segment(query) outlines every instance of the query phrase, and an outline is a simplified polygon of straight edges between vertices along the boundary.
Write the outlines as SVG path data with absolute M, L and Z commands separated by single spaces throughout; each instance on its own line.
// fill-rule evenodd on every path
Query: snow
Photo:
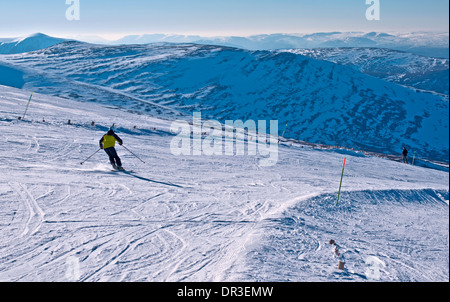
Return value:
M 337 281 L 449 281 L 449 173 L 357 153 L 318 149 L 296 143 L 280 143 L 278 163 L 271 167 L 259 167 L 259 156 L 175 156 L 170 151 L 170 143 L 174 135 L 168 130 L 176 116 L 149 115 L 112 106 L 34 93 L 26 118 L 19 122 L 31 92 L 0 85 L 0 157 L 5 170 L 0 176 L 0 281 Z M 79 164 L 98 149 L 98 140 L 112 124 L 128 148 L 148 163 L 143 163 L 118 145 L 117 149 L 125 167 L 133 173 L 112 172 L 105 153 L 100 152 L 83 165 Z M 338 260 L 327 242 L 334 238 L 345 258 L 345 270 L 337 270 Z M 339 206 L 335 205 L 344 156 L 347 160 Z
M 312 33 L 284 34 L 280 33 L 255 35 L 242 37 L 238 36 L 206 37 L 187 35 L 178 35 L 158 34 L 136 35 L 126 36 L 116 41 L 107 42 L 97 39 L 100 43 L 111 44 L 143 44 L 159 42 L 182 43 L 193 43 L 209 45 L 220 45 L 255 50 L 272 50 L 290 48 L 325 48 L 348 47 L 370 47 L 387 48 L 411 52 L 421 55 L 443 57 L 448 58 L 448 46 L 449 36 L 448 32 L 392 32 L 388 33 L 376 32 L 367 33 L 363 32 L 320 32 Z
M 51 37 L 41 33 L 38 33 L 24 37 L 5 39 L 0 39 L 0 54 L 14 54 L 28 52 L 37 50 L 53 46 L 62 42 L 67 41 L 67 39 L 57 38 Z
M 25 82 L 23 78 L 24 74 L 20 71 L 14 68 L 7 65 L 2 66 L 1 64 L 0 66 L 0 82 L 4 85 L 18 88 L 22 88 L 24 86 Z
M 286 137 L 310 142 L 389 154 L 399 154 L 404 145 L 422 159 L 430 159 L 448 163 L 449 130 L 448 125 L 448 97 L 408 88 L 367 75 L 348 67 L 287 52 L 249 51 L 226 47 L 185 44 L 163 44 L 109 46 L 72 42 L 64 42 L 52 47 L 33 52 L 13 55 L 0 55 L 0 66 L 14 69 L 26 84 L 17 83 L 16 87 L 50 95 L 125 108 L 150 115 L 170 117 L 179 116 L 191 117 L 193 111 L 201 111 L 205 117 L 220 120 L 278 120 L 282 125 L 288 124 Z
M 362 48 L 347 47 L 343 48 L 329 48 L 307 49 L 290 49 L 282 51 L 290 52 L 307 56 L 317 59 L 333 62 L 337 64 L 348 66 L 369 75 L 406 86 L 410 86 L 421 89 L 443 94 L 448 98 L 449 84 L 449 60 L 447 59 L 428 57 L 405 52 L 379 48 Z

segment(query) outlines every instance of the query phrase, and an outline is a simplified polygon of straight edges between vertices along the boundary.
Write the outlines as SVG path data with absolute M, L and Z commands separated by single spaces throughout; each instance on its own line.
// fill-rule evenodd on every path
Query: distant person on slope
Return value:
M 408 161 L 407 158 L 408 152 L 406 148 L 404 147 L 403 146 L 402 159 L 402 163 L 406 163 L 407 165 Z
M 123 170 L 121 160 L 118 155 L 115 149 L 115 144 L 116 140 L 121 146 L 123 142 L 121 138 L 116 135 L 112 129 L 110 129 L 101 139 L 99 142 L 100 146 L 100 148 L 104 150 L 107 154 L 109 157 L 110 162 L 114 169 Z

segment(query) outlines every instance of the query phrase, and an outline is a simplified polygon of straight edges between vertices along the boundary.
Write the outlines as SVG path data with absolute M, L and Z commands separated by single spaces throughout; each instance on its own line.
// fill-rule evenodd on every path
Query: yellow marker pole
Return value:
M 337 202 L 336 201 L 336 206 L 338 205 L 340 196 L 342 181 L 345 167 L 346 159 L 345 157 L 344 160 L 344 161 L 342 170 L 340 183 L 338 195 Z
M 31 99 L 33 95 L 33 93 L 31 93 L 29 100 L 27 104 L 26 109 L 22 118 L 23 120 L 27 112 L 29 105 L 31 101 Z

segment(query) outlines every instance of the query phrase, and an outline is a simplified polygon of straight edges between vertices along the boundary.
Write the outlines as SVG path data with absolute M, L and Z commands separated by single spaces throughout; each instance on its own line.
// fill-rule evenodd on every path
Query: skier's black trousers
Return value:
M 120 167 L 122 166 L 121 160 L 118 155 L 114 147 L 109 147 L 111 148 L 107 148 L 103 150 L 108 154 L 109 158 L 111 164 Z

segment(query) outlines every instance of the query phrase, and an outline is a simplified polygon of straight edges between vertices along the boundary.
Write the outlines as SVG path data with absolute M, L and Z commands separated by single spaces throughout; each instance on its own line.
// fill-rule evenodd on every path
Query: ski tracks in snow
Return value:
M 108 126 L 112 115 L 122 129 L 136 125 L 145 129 L 149 124 L 148 120 L 137 122 L 135 116 L 120 110 L 120 118 L 114 110 L 89 104 L 88 108 L 78 103 L 73 107 L 85 115 L 74 116 L 74 110 L 54 112 L 52 120 L 78 119 L 78 125 L 57 123 L 2 121 L 0 155 L 11 169 L 1 178 L 0 197 L 5 206 L 0 210 L 2 230 L 0 248 L 0 280 L 44 281 L 64 281 L 68 258 L 77 265 L 76 281 L 300 281 L 361 280 L 363 256 L 373 255 L 385 261 L 390 280 L 448 280 L 448 262 L 442 262 L 443 244 L 448 251 L 448 236 L 439 236 L 442 225 L 434 225 L 428 232 L 422 231 L 437 219 L 428 213 L 433 208 L 423 192 L 413 194 L 401 189 L 442 187 L 449 175 L 372 158 L 350 157 L 344 182 L 342 204 L 336 208 L 334 191 L 339 187 L 335 182 L 341 170 L 342 154 L 280 146 L 279 164 L 270 168 L 258 167 L 255 157 L 225 156 L 177 157 L 170 155 L 168 143 L 171 136 L 123 134 L 128 145 L 141 147 L 139 155 L 152 163 L 141 167 L 131 155 L 120 153 L 126 166 L 138 172 L 134 175 L 111 172 L 104 154 L 98 154 L 82 167 L 78 164 L 97 148 L 100 129 L 87 126 L 93 120 Z M 326 243 L 331 238 L 351 251 L 346 272 L 337 275 L 334 261 Z M 448 193 L 442 192 L 445 206 L 448 214 Z M 431 269 L 436 262 L 442 272 L 433 273 Z M 45 110 L 35 114 L 36 118 L 53 111 Z M 373 193 L 374 189 L 387 190 L 382 194 Z M 408 204 L 409 198 L 423 203 Z M 402 217 L 406 209 L 412 217 Z M 41 96 L 40 103 L 46 104 L 46 97 Z M 67 105 L 71 100 L 63 100 L 61 104 Z M 393 213 L 398 220 L 392 224 Z M 439 247 L 435 252 L 428 246 Z M 421 238 L 413 237 L 415 231 Z M 359 271 L 358 275 L 349 271 Z
M 44 220 L 44 212 L 39 205 L 36 200 L 24 184 L 20 183 L 7 183 L 14 191 L 18 195 L 18 199 L 24 203 L 28 211 L 28 218 L 24 225 L 24 229 L 20 236 L 23 237 L 26 235 L 32 235 L 36 233 L 40 228 Z
M 448 208 L 447 201 L 449 192 L 428 189 L 416 190 L 393 190 L 343 192 L 342 205 L 335 207 L 335 194 L 328 193 L 316 196 L 295 205 L 281 217 L 274 219 L 272 223 L 265 226 L 266 230 L 259 246 L 249 252 L 249 275 L 246 279 L 262 281 L 317 281 L 326 280 L 341 281 L 345 280 L 360 281 L 372 280 L 366 272 L 370 269 L 369 258 L 379 259 L 379 273 L 373 281 L 430 282 L 448 279 Z M 337 260 L 328 242 L 332 238 L 340 247 L 340 252 L 344 254 L 346 265 L 343 271 L 337 269 Z M 270 271 L 272 267 L 290 267 L 276 275 Z

